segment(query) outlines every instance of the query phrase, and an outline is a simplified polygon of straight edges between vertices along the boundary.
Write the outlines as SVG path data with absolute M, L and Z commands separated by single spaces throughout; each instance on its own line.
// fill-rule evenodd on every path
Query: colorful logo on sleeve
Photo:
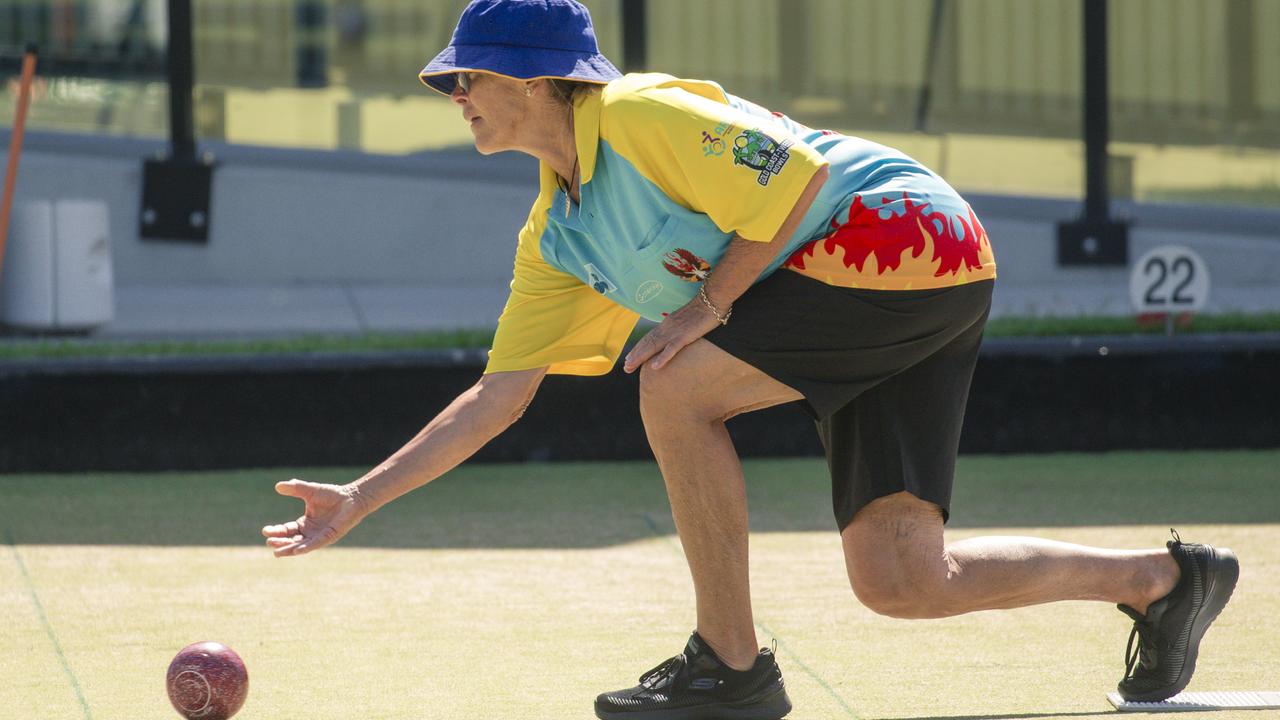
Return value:
M 704 157 L 719 157 L 723 155 L 727 147 L 724 136 L 735 130 L 737 127 L 727 122 L 722 122 L 715 127 L 711 132 L 702 131 L 701 145 Z
M 764 187 L 773 176 L 779 174 L 790 157 L 789 149 L 793 144 L 793 140 L 787 139 L 779 143 L 759 130 L 752 129 L 745 131 L 734 139 L 734 146 L 732 150 L 735 165 L 742 165 L 759 172 L 757 182 Z
M 592 263 L 587 263 L 584 265 L 587 275 L 588 283 L 598 292 L 603 295 L 613 292 L 617 290 L 617 286 L 610 280 Z
M 688 282 L 696 282 L 704 280 L 709 276 L 710 270 L 709 263 L 686 249 L 681 248 L 666 253 L 663 264 L 664 268 L 674 275 Z

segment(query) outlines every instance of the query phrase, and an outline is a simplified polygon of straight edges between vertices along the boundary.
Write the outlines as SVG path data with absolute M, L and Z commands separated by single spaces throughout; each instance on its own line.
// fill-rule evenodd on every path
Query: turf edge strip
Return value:
M 21 557 L 11 532 L 6 527 L 3 534 L 6 543 L 10 546 L 14 558 L 21 573 L 42 625 L 71 684 L 82 707 L 86 720 L 92 720 L 92 715 L 88 703 L 70 666 L 39 599 L 24 562 Z
M 854 720 L 860 720 L 860 718 L 839 693 L 805 663 L 772 631 L 762 623 L 756 622 L 756 627 L 766 635 L 772 637 L 777 644 L 800 668 L 835 700 L 850 718 Z M 683 553 L 682 549 L 678 547 L 668 534 L 661 529 L 650 513 L 644 512 L 643 517 L 647 525 L 654 535 L 667 541 L 668 545 L 679 552 Z
M 850 717 L 856 720 L 860 720 L 859 716 L 846 702 L 841 695 L 820 676 L 806 665 L 797 654 L 790 650 L 785 643 L 781 640 L 766 626 L 758 622 L 755 625 L 767 635 L 771 636 L 780 648 L 807 674 L 832 696 Z

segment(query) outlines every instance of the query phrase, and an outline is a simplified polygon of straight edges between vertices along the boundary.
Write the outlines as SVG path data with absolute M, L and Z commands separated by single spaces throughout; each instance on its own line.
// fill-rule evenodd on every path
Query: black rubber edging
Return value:
M 1 361 L 0 372 L 0 472 L 136 471 L 375 464 L 394 451 L 482 374 L 485 353 L 479 349 L 393 352 Z M 960 451 L 986 453 L 1280 447 L 1280 335 L 1229 335 L 1173 337 L 1105 337 L 987 340 L 976 371 Z M 617 370 L 598 378 L 549 376 L 523 419 L 476 454 L 479 461 L 651 459 L 638 409 L 638 377 Z M 747 414 L 729 422 L 739 452 L 748 457 L 822 454 L 812 423 L 794 404 Z

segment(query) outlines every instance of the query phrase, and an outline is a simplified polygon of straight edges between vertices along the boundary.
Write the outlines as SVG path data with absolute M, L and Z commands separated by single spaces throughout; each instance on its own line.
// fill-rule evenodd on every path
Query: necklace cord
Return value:
M 569 178 L 566 180 L 557 176 L 560 189 L 565 195 L 565 216 L 568 217 L 571 211 L 571 190 L 578 172 L 578 153 L 576 147 L 576 134 L 572 106 L 570 106 L 569 119 L 570 132 L 573 144 L 574 152 L 574 159 Z

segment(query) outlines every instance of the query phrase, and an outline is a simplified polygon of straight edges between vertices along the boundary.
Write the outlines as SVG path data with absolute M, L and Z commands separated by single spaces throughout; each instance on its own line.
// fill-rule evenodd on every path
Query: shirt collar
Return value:
M 600 91 L 586 92 L 574 107 L 574 118 L 575 140 L 579 166 L 580 180 L 583 185 L 587 184 L 593 175 L 599 141 L 599 129 L 602 99 Z
M 601 108 L 601 93 L 597 91 L 585 93 L 575 102 L 573 113 L 574 119 L 575 145 L 581 186 L 586 186 L 592 178 L 597 157 Z M 544 162 L 540 162 L 540 194 L 553 198 L 558 191 L 557 175 L 554 170 Z

